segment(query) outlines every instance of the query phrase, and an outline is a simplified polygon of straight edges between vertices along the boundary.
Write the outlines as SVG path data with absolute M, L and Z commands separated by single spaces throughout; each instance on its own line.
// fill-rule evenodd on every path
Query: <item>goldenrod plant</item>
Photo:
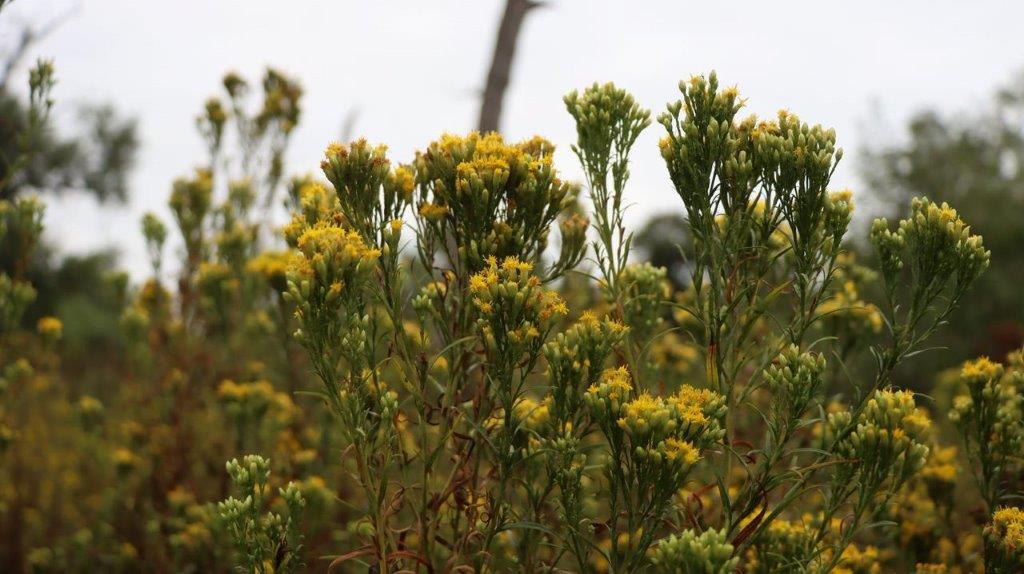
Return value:
M 244 571 L 263 574 L 292 572 L 302 565 L 297 562 L 296 554 L 300 547 L 297 527 L 305 501 L 299 488 L 293 481 L 278 490 L 280 497 L 284 502 L 286 513 L 262 512 L 267 500 L 270 469 L 269 461 L 257 455 L 246 455 L 241 462 L 235 459 L 227 463 L 227 471 L 241 498 L 230 497 L 217 505 L 227 529 L 238 548 L 242 562 L 240 566 Z
M 928 459 L 930 419 L 910 392 L 890 388 L 892 370 L 922 347 L 989 260 L 983 245 L 950 207 L 915 200 L 914 215 L 892 231 L 883 220 L 872 227 L 886 298 L 881 308 L 863 302 L 851 276 L 872 279 L 845 254 L 843 242 L 853 209 L 851 193 L 827 190 L 841 153 L 832 130 L 805 124 L 788 111 L 769 121 L 736 118 L 743 104 L 734 88 L 720 89 L 714 74 L 681 83 L 683 97 L 658 118 L 668 133 L 659 145 L 694 237 L 689 294 L 685 302 L 670 302 L 663 270 L 629 262 L 630 235 L 622 224 L 631 148 L 651 118 L 626 92 L 610 84 L 572 93 L 564 100 L 579 129 L 574 151 L 583 165 L 593 209 L 591 256 L 597 292 L 591 309 L 571 309 L 556 291 L 584 258 L 580 224 L 564 225 L 560 250 L 547 249 L 553 223 L 580 221 L 573 208 L 577 191 L 557 177 L 549 143 L 538 138 L 511 145 L 496 134 L 444 137 L 419 154 L 410 168 L 392 168 L 381 147 L 360 142 L 329 147 L 322 167 L 337 192 L 337 201 L 315 199 L 292 224 L 300 256 L 289 270 L 289 299 L 296 303 L 302 341 L 323 385 L 318 392 L 347 436 L 367 522 L 361 546 L 335 558 L 337 568 L 360 559 L 378 570 L 485 570 L 566 568 L 631 572 L 646 569 L 728 571 L 748 556 L 767 556 L 773 525 L 813 512 L 805 533 L 785 557 L 796 571 L 831 571 L 878 554 L 855 544 L 878 529 L 883 511 Z M 652 342 L 667 334 L 673 305 L 691 320 L 681 326 L 702 358 L 702 372 L 691 380 L 656 380 Z M 846 314 L 845 326 L 867 334 L 876 369 L 866 380 L 834 381 L 851 341 L 822 335 L 817 325 Z M 407 267 L 396 264 L 406 205 L 414 208 L 416 258 Z M 680 495 L 695 484 L 712 499 L 706 504 Z M 413 169 L 418 193 L 400 185 Z M 425 276 L 423 287 L 406 286 L 415 275 Z M 839 382 L 847 390 L 829 398 Z
M 317 174 L 287 178 L 283 154 L 301 115 L 301 87 L 281 72 L 269 71 L 261 83 L 263 101 L 250 112 L 250 83 L 234 73 L 223 79 L 224 98 L 208 100 L 196 125 L 210 153 L 203 164 L 170 186 L 171 223 L 147 213 L 141 225 L 152 273 L 142 284 L 123 288 L 123 354 L 96 367 L 111 385 L 85 387 L 61 372 L 61 319 L 23 320 L 35 291 L 16 270 L 0 275 L 0 558 L 15 571 L 368 572 L 1004 572 L 1020 570 L 1021 357 L 1014 354 L 1005 365 L 981 359 L 937 387 L 935 401 L 894 385 L 893 370 L 912 363 L 990 262 L 982 241 L 950 206 L 917 198 L 906 221 L 875 221 L 867 235 L 874 253 L 855 255 L 845 241 L 854 209 L 851 191 L 831 189 L 831 178 L 842 155 L 834 132 L 784 111 L 769 119 L 739 116 L 745 101 L 712 73 L 680 82 L 680 97 L 655 118 L 663 133 L 658 149 L 685 214 L 685 290 L 673 294 L 665 270 L 633 258 L 625 211 L 631 203 L 630 156 L 653 116 L 621 87 L 596 84 L 565 96 L 584 182 L 568 182 L 555 165 L 554 144 L 538 136 L 517 143 L 495 133 L 445 134 L 401 164 L 367 140 L 328 144 Z M 0 206 L 0 227 L 26 258 L 42 230 L 43 204 L 28 198 Z M 268 217 L 281 202 L 291 214 L 282 227 Z M 953 428 L 961 434 L 961 447 L 948 445 Z

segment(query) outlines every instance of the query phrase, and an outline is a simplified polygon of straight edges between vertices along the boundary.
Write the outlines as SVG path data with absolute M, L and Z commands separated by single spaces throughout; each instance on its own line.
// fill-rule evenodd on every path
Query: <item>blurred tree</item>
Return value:
M 689 249 L 690 239 L 685 219 L 681 213 L 669 213 L 654 216 L 647 221 L 635 237 L 634 246 L 639 257 L 657 267 L 664 267 L 675 291 L 683 290 L 689 282 L 689 274 L 683 254 L 685 249 Z
M 19 140 L 27 125 L 27 112 L 23 103 L 11 93 L 0 89 L 0 199 L 10 200 L 29 189 L 49 194 L 74 190 L 89 193 L 101 201 L 113 200 L 123 202 L 127 197 L 127 178 L 134 164 L 138 148 L 138 140 L 135 120 L 120 117 L 111 105 L 84 106 L 79 113 L 79 135 L 67 139 L 57 135 L 53 129 L 47 126 L 33 139 L 30 160 L 19 173 L 10 173 L 13 160 L 19 153 Z
M 526 15 L 531 10 L 544 4 L 535 0 L 507 0 L 504 12 L 496 36 L 495 45 L 483 95 L 478 127 L 479 132 L 498 131 L 505 95 L 509 82 L 512 65 L 521 28 Z
M 135 119 L 121 118 L 111 105 L 86 105 L 79 110 L 77 134 L 71 137 L 59 136 L 43 116 L 41 125 L 32 125 L 30 115 L 32 111 L 10 87 L 10 81 L 35 44 L 53 32 L 75 13 L 72 9 L 37 27 L 26 25 L 8 36 L 15 41 L 0 54 L 0 199 L 11 199 L 28 189 L 49 193 L 78 190 L 92 194 L 100 201 L 115 200 L 123 202 L 127 196 L 127 177 L 134 164 L 139 145 Z
M 924 195 L 935 201 L 952 203 L 985 239 L 992 254 L 992 265 L 950 320 L 953 328 L 945 329 L 943 343 L 951 352 L 930 354 L 935 367 L 946 366 L 976 354 L 986 354 L 1000 359 L 1024 342 L 1024 296 L 1021 291 L 1024 278 L 1024 229 L 1019 216 L 1024 213 L 1024 73 L 1012 83 L 999 90 L 986 108 L 963 116 L 945 117 L 933 111 L 925 111 L 911 118 L 906 141 L 881 149 L 864 149 L 862 173 L 872 195 L 883 202 L 891 215 L 903 217 L 911 197 Z
M 49 91 L 53 84 L 51 64 L 42 60 L 37 68 L 44 66 L 48 69 L 47 86 L 34 86 L 27 100 L 10 86 L 10 80 L 34 44 L 51 32 L 72 13 L 66 13 L 40 28 L 22 27 L 13 46 L 0 55 L 0 200 L 9 200 L 26 193 L 57 194 L 72 191 L 87 193 L 101 202 L 124 202 L 128 196 L 128 179 L 135 162 L 139 145 L 135 119 L 121 117 L 111 105 L 88 105 L 80 108 L 72 136 L 59 135 L 47 119 L 52 100 Z M 44 315 L 58 315 L 67 324 L 76 326 L 68 331 L 65 341 L 68 351 L 84 360 L 68 363 L 69 368 L 87 364 L 88 357 L 120 344 L 115 327 L 121 310 L 118 282 L 111 282 L 117 259 L 113 253 L 105 252 L 83 256 L 59 257 L 51 246 L 44 245 L 36 250 L 25 274 L 38 290 L 38 296 L 24 319 L 29 325 Z M 12 273 L 14 253 L 6 240 L 0 240 L 0 272 Z

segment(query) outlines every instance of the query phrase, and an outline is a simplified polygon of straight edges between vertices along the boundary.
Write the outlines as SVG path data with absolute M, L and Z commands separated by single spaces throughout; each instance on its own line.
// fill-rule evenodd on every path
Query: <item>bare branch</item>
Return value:
M 56 17 L 37 29 L 33 29 L 30 25 L 26 24 L 22 30 L 17 43 L 10 55 L 4 58 L 3 67 L 0 77 L 0 91 L 6 89 L 7 83 L 14 71 L 27 55 L 31 47 L 44 39 L 66 22 L 79 11 L 80 5 L 76 4 L 62 14 Z

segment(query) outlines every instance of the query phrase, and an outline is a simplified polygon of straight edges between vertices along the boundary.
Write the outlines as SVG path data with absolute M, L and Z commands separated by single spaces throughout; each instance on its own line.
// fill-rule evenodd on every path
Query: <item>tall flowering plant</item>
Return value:
M 288 290 L 323 398 L 346 435 L 353 476 L 365 495 L 354 501 L 368 518 L 356 547 L 334 558 L 336 568 L 360 560 L 378 571 L 534 570 L 723 572 L 769 562 L 781 543 L 788 545 L 786 563 L 800 571 L 832 571 L 875 556 L 857 545 L 928 458 L 930 419 L 910 392 L 890 388 L 893 369 L 917 352 L 988 264 L 988 252 L 951 207 L 915 199 L 912 216 L 894 228 L 880 219 L 871 228 L 885 300 L 866 304 L 853 278 L 875 278 L 846 254 L 843 241 L 854 209 L 850 192 L 828 189 L 841 154 L 833 130 L 807 124 L 787 111 L 770 120 L 737 117 L 745 102 L 713 74 L 680 83 L 682 97 L 657 118 L 666 132 L 658 146 L 685 212 L 690 237 L 688 290 L 673 300 L 663 270 L 630 261 L 631 234 L 624 225 L 630 152 L 651 115 L 613 84 L 595 85 L 564 98 L 578 129 L 573 151 L 582 163 L 591 204 L 588 223 L 576 187 L 563 181 L 553 164 L 553 144 L 539 138 L 511 144 L 496 134 L 445 135 L 417 155 L 412 165 L 392 167 L 383 147 L 360 142 L 329 147 L 322 167 L 335 192 L 292 219 L 299 254 L 288 272 Z M 697 374 L 685 380 L 666 378 L 653 350 L 661 338 L 682 334 L 693 343 Z M 843 376 L 842 361 L 863 346 L 875 362 L 871 376 Z M 416 224 L 410 228 L 402 218 L 408 207 Z M 574 274 L 593 277 L 581 287 Z

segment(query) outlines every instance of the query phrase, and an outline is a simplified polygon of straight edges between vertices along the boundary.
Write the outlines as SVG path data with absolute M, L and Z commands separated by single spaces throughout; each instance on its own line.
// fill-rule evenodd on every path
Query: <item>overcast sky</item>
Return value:
M 0 16 L 0 45 L 8 46 L 19 22 L 42 22 L 73 7 L 74 15 L 34 51 L 56 61 L 58 121 L 65 122 L 75 104 L 108 101 L 140 121 L 142 148 L 127 208 L 98 207 L 87 197 L 53 200 L 47 218 L 48 235 L 68 253 L 113 246 L 122 253 L 122 262 L 138 276 L 146 267 L 138 224 L 140 214 L 150 209 L 164 215 L 171 180 L 203 161 L 203 148 L 193 121 L 207 96 L 217 92 L 222 74 L 233 69 L 254 80 L 268 64 L 298 77 L 305 89 L 303 117 L 288 156 L 290 172 L 316 171 L 324 146 L 338 138 L 346 115 L 356 110 L 355 134 L 390 146 L 392 160 L 404 161 L 443 131 L 464 132 L 475 127 L 482 86 L 504 0 L 313 1 L 139 0 L 18 0 Z M 555 164 L 574 179 L 580 172 L 568 148 L 575 131 L 560 99 L 568 90 L 610 80 L 627 89 L 656 115 L 678 97 L 677 80 L 716 69 L 723 84 L 737 84 L 751 111 L 765 116 L 784 106 L 810 122 L 834 126 L 847 155 L 834 180 L 835 187 L 858 187 L 857 149 L 896 138 L 912 112 L 928 107 L 951 113 L 984 106 L 993 90 L 1024 65 L 1024 44 L 1020 35 L 1024 3 L 1017 1 L 862 0 L 855 2 L 738 1 L 548 0 L 545 7 L 528 15 L 515 62 L 502 125 L 507 136 L 516 139 L 539 133 L 561 146 Z M 640 139 L 635 150 L 630 199 L 636 204 L 628 221 L 638 224 L 651 213 L 682 209 L 667 180 L 656 146 L 662 128 L 655 123 Z

